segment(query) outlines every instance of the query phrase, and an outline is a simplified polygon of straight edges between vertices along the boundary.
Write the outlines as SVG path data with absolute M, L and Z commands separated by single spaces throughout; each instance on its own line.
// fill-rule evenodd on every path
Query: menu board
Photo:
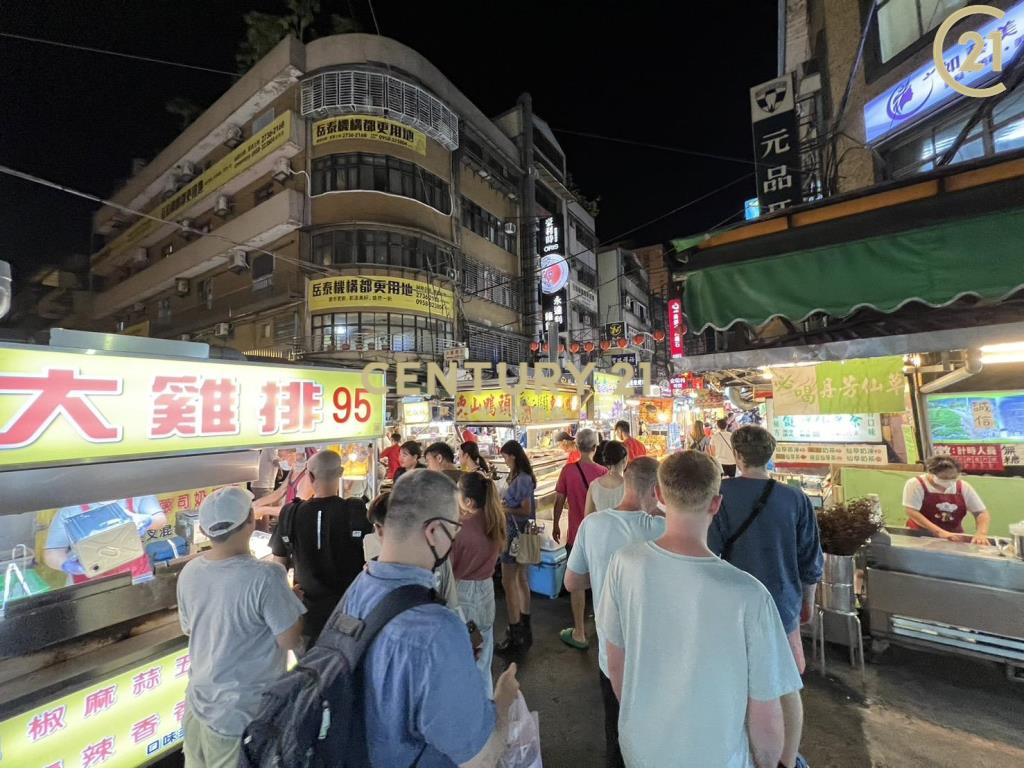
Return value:
M 771 420 L 771 432 L 779 441 L 794 442 L 861 443 L 877 443 L 882 441 L 880 414 L 823 414 L 821 415 L 797 415 L 773 416 Z
M 773 458 L 776 464 L 858 464 L 883 465 L 888 463 L 886 447 L 881 445 L 824 444 L 818 443 L 779 443 Z
M 926 402 L 931 439 L 934 444 L 1024 444 L 1024 390 L 949 394 L 944 393 L 927 395 Z

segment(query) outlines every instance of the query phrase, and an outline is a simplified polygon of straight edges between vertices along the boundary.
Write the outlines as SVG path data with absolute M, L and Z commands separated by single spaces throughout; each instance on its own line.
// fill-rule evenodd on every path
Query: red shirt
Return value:
M 498 558 L 501 553 L 499 547 L 487 537 L 484 525 L 483 512 L 478 512 L 462 519 L 463 525 L 453 543 L 451 550 L 451 562 L 454 576 L 456 580 L 482 581 L 492 579 Z
M 574 543 L 577 532 L 584 518 L 585 504 L 589 484 L 607 473 L 608 469 L 592 462 L 587 464 L 577 463 L 567 463 L 561 471 L 556 486 L 556 492 L 566 497 L 569 506 L 567 538 L 563 541 L 570 545 Z
M 638 457 L 646 455 L 646 449 L 640 441 L 630 436 L 624 442 L 624 446 L 626 447 L 628 456 L 628 461 L 631 461 Z
M 580 451 L 574 448 L 568 455 L 567 459 L 567 463 L 570 464 L 575 463 L 580 461 L 581 455 Z
M 478 443 L 477 437 L 474 433 L 468 429 L 463 429 L 462 438 L 464 442 Z
M 393 444 L 388 448 L 380 452 L 380 457 L 382 460 L 387 459 L 387 479 L 392 480 L 399 467 L 398 461 L 400 450 L 400 445 Z

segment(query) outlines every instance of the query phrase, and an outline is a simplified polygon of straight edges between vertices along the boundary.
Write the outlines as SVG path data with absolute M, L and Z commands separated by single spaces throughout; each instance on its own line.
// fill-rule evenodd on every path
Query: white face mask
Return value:
M 287 472 L 291 470 L 291 463 L 285 460 L 280 460 L 279 465 L 280 469 Z

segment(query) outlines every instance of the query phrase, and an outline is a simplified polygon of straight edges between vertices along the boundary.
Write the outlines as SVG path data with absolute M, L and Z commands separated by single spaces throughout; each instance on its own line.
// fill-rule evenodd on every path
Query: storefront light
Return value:
M 1017 363 L 1024 362 L 1024 342 L 1014 342 L 1010 343 L 1005 343 L 989 345 L 981 347 L 981 362 L 986 365 L 997 364 Z

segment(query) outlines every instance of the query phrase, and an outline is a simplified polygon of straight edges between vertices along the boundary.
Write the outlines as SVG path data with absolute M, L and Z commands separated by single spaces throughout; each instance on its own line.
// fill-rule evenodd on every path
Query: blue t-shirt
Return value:
M 763 511 L 733 546 L 730 563 L 758 578 L 772 595 L 787 633 L 799 628 L 803 586 L 817 584 L 822 575 L 823 559 L 816 517 L 810 501 L 803 491 L 777 482 Z M 740 477 L 723 481 L 721 488 L 723 503 L 708 532 L 708 546 L 716 554 L 721 555 L 725 542 L 746 520 L 764 489 L 767 480 Z
M 365 703 L 369 757 L 374 766 L 411 766 L 421 753 L 417 768 L 453 768 L 472 759 L 483 749 L 496 725 L 496 709 L 486 692 L 474 659 L 469 633 L 457 615 L 441 604 L 421 605 L 398 616 L 381 631 L 367 653 L 365 664 L 367 687 Z M 392 589 L 413 584 L 434 588 L 432 572 L 412 566 L 371 561 L 367 570 L 355 579 L 345 598 L 346 613 L 364 619 Z
M 535 496 L 536 480 L 528 474 L 520 473 L 512 480 L 504 494 L 503 501 L 506 506 L 515 509 L 520 508 L 527 499 L 529 500 L 530 518 L 536 518 L 536 500 Z

